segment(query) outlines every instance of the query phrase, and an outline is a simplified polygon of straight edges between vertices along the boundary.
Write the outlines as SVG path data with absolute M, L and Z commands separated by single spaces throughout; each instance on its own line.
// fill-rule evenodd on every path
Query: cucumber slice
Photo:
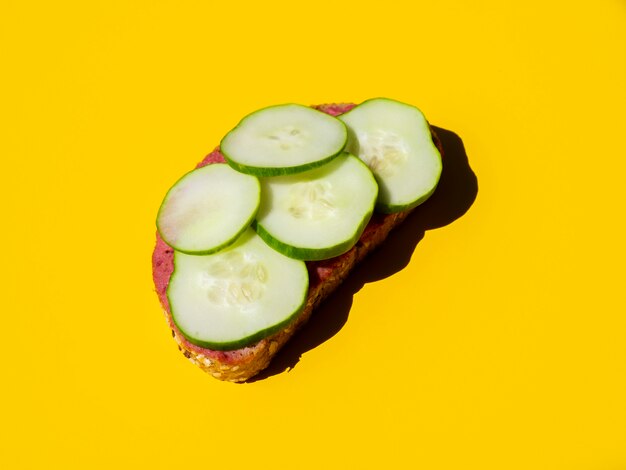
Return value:
M 190 254 L 208 254 L 219 250 L 233 243 L 237 238 L 251 223 L 258 209 L 260 201 L 260 183 L 256 177 L 239 173 L 224 163 L 215 163 L 192 171 L 183 176 L 167 193 L 157 215 L 157 228 L 164 241 L 176 250 Z
M 341 121 L 324 113 L 305 106 L 294 104 L 284 104 L 261 109 L 247 116 L 222 139 L 220 149 L 229 164 L 238 171 L 259 176 L 272 176 L 298 173 L 323 165 L 341 153 L 347 143 L 347 129 Z
M 218 253 L 205 256 L 191 256 L 178 252 L 174 253 L 174 271 L 169 283 L 167 294 L 174 322 L 188 340 L 199 346 L 216 350 L 232 350 L 247 346 L 281 329 L 294 319 L 305 305 L 308 291 L 308 274 L 304 262 L 285 257 L 265 244 L 252 229 L 248 229 L 233 245 Z
M 293 258 L 305 260 L 319 260 L 337 256 L 349 250 L 359 238 L 372 214 L 378 191 L 378 187 L 372 174 L 368 169 L 357 157 L 345 153 L 328 164 L 316 169 L 296 175 L 265 178 L 261 179 L 262 195 L 261 204 L 254 226 L 258 233 L 267 243 L 278 251 Z
M 422 203 L 434 192 L 440 177 L 442 169 L 441 156 L 433 142 L 428 122 L 418 108 L 390 99 L 379 98 L 366 101 L 347 113 L 338 117 L 348 126 L 350 135 L 347 150 L 356 155 L 367 164 L 374 174 L 379 185 L 379 192 L 376 210 L 386 213 L 392 213 L 410 209 Z

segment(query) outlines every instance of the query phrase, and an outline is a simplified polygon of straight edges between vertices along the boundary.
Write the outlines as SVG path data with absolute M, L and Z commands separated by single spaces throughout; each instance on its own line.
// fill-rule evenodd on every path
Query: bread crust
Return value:
M 173 251 L 161 238 L 158 233 L 152 260 L 154 284 L 167 321 L 180 351 L 193 363 L 217 379 L 234 382 L 243 382 L 254 376 L 267 367 L 274 356 L 296 331 L 306 323 L 315 309 L 326 298 L 346 279 L 353 268 L 369 253 L 384 241 L 391 230 L 401 224 L 412 210 L 390 214 L 374 214 L 356 245 L 347 252 L 337 257 L 326 260 L 306 263 L 309 274 L 309 290 L 306 304 L 303 310 L 290 325 L 253 345 L 232 351 L 216 351 L 200 347 L 188 341 L 176 326 L 172 318 L 166 292 L 170 277 L 173 271 Z M 313 107 L 334 116 L 344 113 L 353 108 L 355 104 L 326 104 Z M 225 160 L 217 148 L 196 166 L 199 167 Z M 432 130 L 433 140 L 443 157 L 440 141 Z

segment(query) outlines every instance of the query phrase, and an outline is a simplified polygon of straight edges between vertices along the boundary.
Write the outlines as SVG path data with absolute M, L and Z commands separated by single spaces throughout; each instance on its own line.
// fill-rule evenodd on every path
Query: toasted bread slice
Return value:
M 173 250 L 158 235 L 152 259 L 153 277 L 155 287 L 169 326 L 181 352 L 193 363 L 217 379 L 235 382 L 246 381 L 267 367 L 273 357 L 280 349 L 307 320 L 324 299 L 344 281 L 357 263 L 386 239 L 390 231 L 401 223 L 411 211 L 405 211 L 392 214 L 374 214 L 356 245 L 346 253 L 337 257 L 321 261 L 307 262 L 309 277 L 309 290 L 306 305 L 294 322 L 285 328 L 253 345 L 232 351 L 217 351 L 200 347 L 188 341 L 176 326 L 173 321 L 166 293 L 170 277 L 173 271 Z M 327 104 L 313 107 L 335 116 L 351 110 L 355 104 Z M 218 148 L 204 158 L 197 166 L 200 167 L 213 163 L 225 161 Z M 434 142 L 443 156 L 441 145 L 436 135 L 432 132 Z

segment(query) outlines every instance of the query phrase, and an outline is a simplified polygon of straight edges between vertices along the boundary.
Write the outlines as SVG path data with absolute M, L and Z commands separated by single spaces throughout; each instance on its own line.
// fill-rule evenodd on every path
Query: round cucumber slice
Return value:
M 260 183 L 256 177 L 239 173 L 224 163 L 216 163 L 191 171 L 181 178 L 167 193 L 157 215 L 157 228 L 164 241 L 178 251 L 190 254 L 208 254 L 219 250 L 233 243 L 237 238 L 251 223 L 258 209 L 260 201 Z
M 334 117 L 305 106 L 294 104 L 284 104 L 261 109 L 247 116 L 223 138 L 220 147 L 222 153 L 229 164 L 238 171 L 259 176 L 272 176 L 298 173 L 323 165 L 341 153 L 347 143 L 347 130 L 344 124 Z
M 372 174 L 368 169 L 357 157 L 345 153 L 326 165 L 300 174 L 261 179 L 262 191 L 261 204 L 254 225 L 258 233 L 267 243 L 278 251 L 290 257 L 305 260 L 319 260 L 337 256 L 349 250 L 359 238 L 372 214 L 377 196 L 378 187 Z
M 367 164 L 374 174 L 379 185 L 379 193 L 376 208 L 379 212 L 392 213 L 410 209 L 422 203 L 434 192 L 440 177 L 442 169 L 441 156 L 433 142 L 428 122 L 418 108 L 390 99 L 378 98 L 366 101 L 338 118 L 348 125 L 350 137 L 346 149 L 356 155 Z
M 294 319 L 305 305 L 308 289 L 308 274 L 304 262 L 289 258 L 277 252 L 265 244 L 252 229 L 248 229 L 232 246 L 212 255 L 193 256 L 178 252 L 174 253 L 174 271 L 169 283 L 167 294 L 174 322 L 188 340 L 199 346 L 216 350 L 232 350 L 247 346 L 281 329 Z

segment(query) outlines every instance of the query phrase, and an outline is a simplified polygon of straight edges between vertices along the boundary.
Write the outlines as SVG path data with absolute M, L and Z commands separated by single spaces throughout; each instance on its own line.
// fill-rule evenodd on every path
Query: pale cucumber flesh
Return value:
M 288 258 L 269 247 L 252 229 L 248 229 L 232 246 L 212 255 L 196 256 L 175 252 L 174 259 L 174 271 L 170 280 L 167 293 L 174 322 L 188 340 L 199 346 L 216 350 L 229 350 L 238 349 L 254 343 L 289 324 L 304 307 L 308 290 L 308 275 L 304 262 Z
M 372 170 L 379 185 L 379 193 L 376 209 L 382 212 L 391 213 L 410 209 L 425 201 L 435 190 L 442 171 L 441 155 L 432 140 L 429 124 L 418 108 L 394 100 L 379 98 L 366 101 L 338 118 L 348 125 L 349 133 L 347 150 L 356 155 Z
M 319 168 L 295 175 L 265 178 L 261 178 L 262 194 L 261 203 L 255 223 L 255 227 L 260 236 L 271 246 L 285 255 L 298 259 L 315 260 L 330 258 L 348 251 L 357 241 L 371 216 L 377 196 L 378 188 L 372 174 L 362 162 L 354 156 L 345 153 L 329 163 Z
M 181 178 L 167 193 L 157 216 L 157 228 L 164 241 L 178 251 L 193 254 L 208 254 L 222 249 L 235 241 L 238 236 L 250 225 L 258 209 L 260 201 L 260 184 L 256 177 L 239 173 L 225 164 L 216 163 L 191 171 Z
M 324 113 L 301 105 L 287 104 L 265 108 L 248 115 L 232 130 L 223 139 L 220 146 L 221 151 L 229 164 L 238 171 L 259 176 L 272 176 L 299 173 L 325 164 L 341 153 L 347 142 L 347 129 L 341 121 Z

